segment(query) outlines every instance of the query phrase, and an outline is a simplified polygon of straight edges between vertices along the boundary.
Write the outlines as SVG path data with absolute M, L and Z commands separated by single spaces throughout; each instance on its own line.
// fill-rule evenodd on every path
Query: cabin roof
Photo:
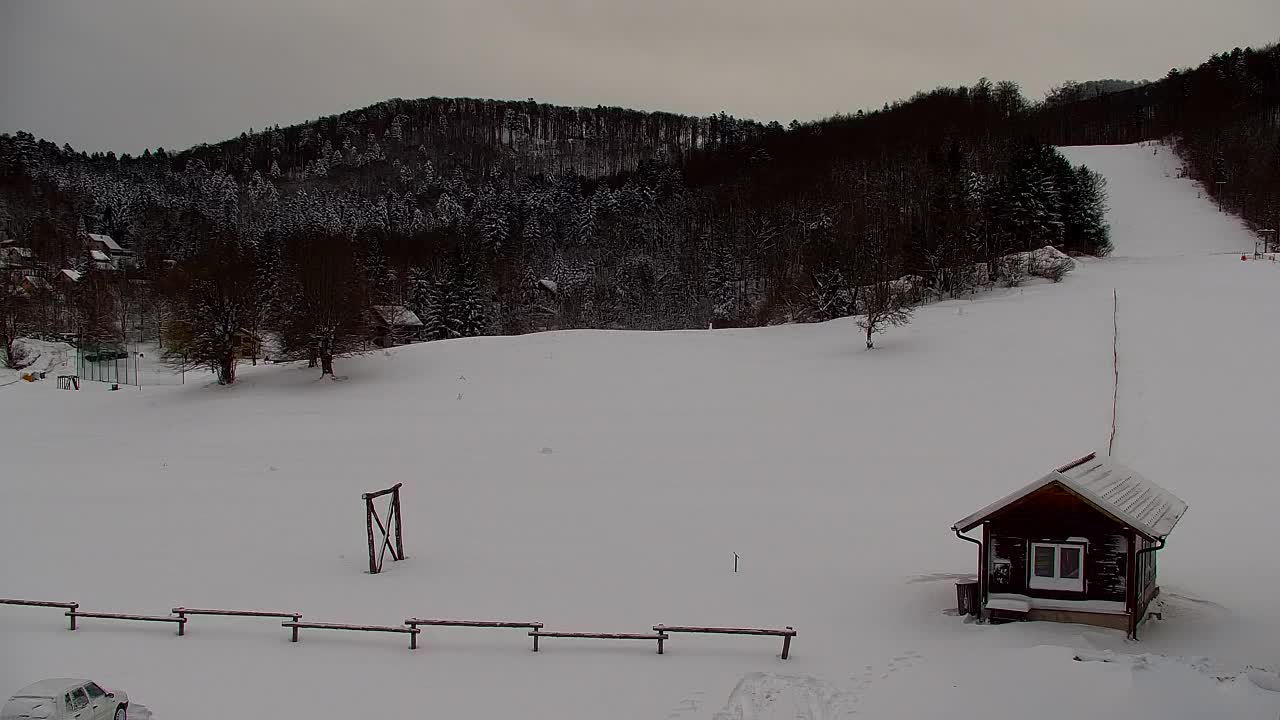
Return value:
M 423 323 L 414 312 L 401 305 L 374 305 L 373 309 L 381 321 L 389 327 L 422 327 Z
M 1016 502 L 1056 481 L 1103 513 L 1129 526 L 1150 540 L 1159 540 L 1167 536 L 1187 510 L 1187 504 L 1168 491 L 1102 452 L 1095 452 L 1057 469 L 1038 480 L 955 523 L 952 529 L 967 532 Z
M 24 281 L 37 290 L 48 290 L 52 287 L 48 280 L 42 277 L 29 275 L 24 277 Z
M 89 233 L 89 238 L 94 241 L 100 242 L 110 252 L 119 252 L 124 249 L 108 235 L 102 234 Z

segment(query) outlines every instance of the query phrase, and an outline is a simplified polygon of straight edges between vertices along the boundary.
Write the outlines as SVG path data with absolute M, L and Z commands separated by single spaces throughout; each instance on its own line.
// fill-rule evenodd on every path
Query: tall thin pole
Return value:
M 1113 371 L 1114 375 L 1113 394 L 1113 406 L 1111 430 L 1108 448 L 1108 456 L 1112 455 L 1116 432 L 1118 399 L 1118 294 L 1113 288 Z

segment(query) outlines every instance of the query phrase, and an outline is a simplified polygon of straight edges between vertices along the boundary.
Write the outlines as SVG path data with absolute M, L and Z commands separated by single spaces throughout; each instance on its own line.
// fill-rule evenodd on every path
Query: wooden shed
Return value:
M 402 305 L 374 305 L 370 314 L 374 345 L 385 348 L 408 343 L 421 341 L 425 325 L 413 311 Z
M 958 537 L 978 544 L 979 611 L 986 620 L 1039 620 L 1082 623 L 1124 630 L 1134 638 L 1152 600 L 1158 595 L 1156 554 L 1188 507 L 1182 500 L 1099 451 L 1063 466 L 1010 495 L 961 520 L 951 527 Z M 981 526 L 981 541 L 962 535 Z

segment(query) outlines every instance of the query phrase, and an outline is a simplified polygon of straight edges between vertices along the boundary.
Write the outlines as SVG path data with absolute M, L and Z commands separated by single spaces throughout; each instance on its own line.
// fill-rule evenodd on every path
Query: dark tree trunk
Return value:
M 309 353 L 308 368 L 313 368 L 317 366 L 317 352 L 315 348 L 312 348 Z
M 869 318 L 868 319 L 866 330 L 866 345 L 867 349 L 873 349 L 873 335 L 874 327 Z
M 327 375 L 334 375 L 333 366 L 333 354 L 329 352 L 320 352 L 320 358 L 322 370 L 322 376 Z
M 228 354 L 219 359 L 217 371 L 219 384 L 224 385 L 229 385 L 234 383 L 235 379 L 235 370 L 236 360 L 235 356 Z

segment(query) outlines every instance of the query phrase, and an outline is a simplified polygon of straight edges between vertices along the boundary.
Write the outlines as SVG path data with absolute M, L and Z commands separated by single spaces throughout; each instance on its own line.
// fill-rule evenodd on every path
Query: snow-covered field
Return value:
M 1063 281 L 928 306 L 866 351 L 852 319 L 817 325 L 662 333 L 572 332 L 434 343 L 340 362 L 344 382 L 320 382 L 305 367 L 244 367 L 234 389 L 202 383 L 111 393 L 93 385 L 78 393 L 23 382 L 0 390 L 0 596 L 77 600 L 86 609 L 163 614 L 176 605 L 296 610 L 315 621 L 396 624 L 411 616 L 542 620 L 550 629 L 640 632 L 657 623 L 796 627 L 792 660 L 780 661 L 776 638 L 675 636 L 660 657 L 649 643 L 548 639 L 536 655 L 520 630 L 428 630 L 412 653 L 401 636 L 307 631 L 296 646 L 277 622 L 194 619 L 181 639 L 168 627 L 87 620 L 72 634 L 57 610 L 0 607 L 0 695 L 45 676 L 87 676 L 123 689 L 163 719 L 396 717 L 612 719 L 905 718 L 1259 718 L 1280 717 L 1280 693 L 1266 690 L 1280 664 L 1280 564 L 1275 561 L 1277 434 L 1280 264 L 1239 260 L 1253 237 L 1197 194 L 1166 152 L 1132 146 L 1068 150 L 1109 178 L 1116 254 L 1085 263 Z M 975 550 L 948 531 L 953 521 L 1107 441 L 1111 419 L 1112 289 L 1118 291 L 1121 370 L 1117 456 L 1191 504 L 1159 562 L 1168 607 L 1135 643 L 1112 631 L 1062 624 L 975 625 L 955 616 L 954 576 L 974 572 Z M 407 560 L 368 576 L 361 493 L 402 482 Z

